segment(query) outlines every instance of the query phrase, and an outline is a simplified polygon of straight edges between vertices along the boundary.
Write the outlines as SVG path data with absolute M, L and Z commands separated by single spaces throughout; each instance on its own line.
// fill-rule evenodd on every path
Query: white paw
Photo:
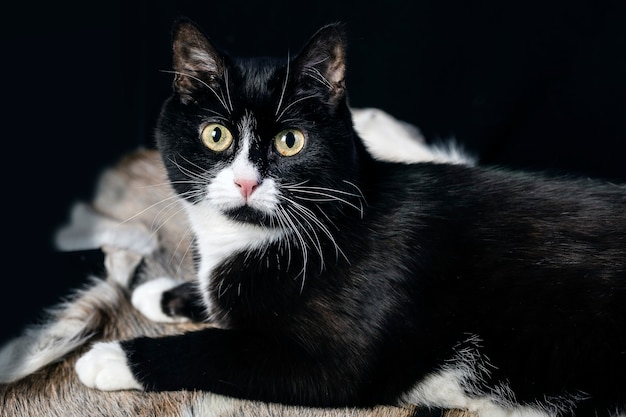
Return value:
M 155 322 L 168 323 L 182 323 L 190 320 L 185 317 L 173 317 L 169 316 L 162 311 L 161 302 L 163 293 L 181 284 L 182 282 L 168 277 L 161 277 L 147 282 L 138 286 L 133 292 L 131 298 L 132 305 L 146 317 Z
M 127 364 L 127 360 L 126 355 L 121 346 L 118 342 L 98 342 L 86 353 L 78 359 L 75 366 L 75 370 L 80 381 L 85 385 L 91 388 L 108 391 L 133 389 L 140 390 L 144 389 L 141 385 L 135 378 Z

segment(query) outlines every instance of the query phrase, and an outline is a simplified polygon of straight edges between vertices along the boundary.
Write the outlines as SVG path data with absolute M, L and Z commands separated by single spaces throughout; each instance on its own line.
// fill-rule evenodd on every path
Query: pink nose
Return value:
M 235 184 L 240 187 L 240 191 L 243 197 L 247 200 L 254 191 L 258 185 L 258 181 L 254 179 L 236 179 Z

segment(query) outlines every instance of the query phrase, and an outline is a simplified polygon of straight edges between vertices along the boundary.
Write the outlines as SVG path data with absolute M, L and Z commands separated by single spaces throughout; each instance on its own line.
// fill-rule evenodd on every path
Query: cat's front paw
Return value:
M 166 323 L 180 323 L 189 321 L 189 319 L 183 316 L 169 315 L 164 312 L 162 302 L 164 293 L 178 286 L 182 282 L 166 277 L 161 277 L 146 282 L 138 286 L 133 292 L 131 299 L 132 305 L 146 317 L 155 322 Z
M 89 387 L 107 391 L 124 390 L 134 389 L 139 391 L 143 389 L 142 385 L 137 381 L 127 363 L 127 357 L 119 342 L 98 342 L 86 353 L 78 359 L 75 366 L 75 370 L 80 381 L 85 385 Z

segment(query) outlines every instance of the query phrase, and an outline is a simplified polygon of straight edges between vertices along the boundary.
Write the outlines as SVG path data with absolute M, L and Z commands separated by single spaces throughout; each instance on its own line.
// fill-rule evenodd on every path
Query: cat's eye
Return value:
M 281 155 L 286 156 L 291 156 L 295 155 L 301 151 L 304 146 L 305 140 L 303 132 L 297 129 L 287 129 L 282 131 L 277 135 L 275 137 L 274 141 L 274 145 L 276 149 Z
M 233 136 L 229 129 L 220 124 L 214 123 L 210 123 L 203 128 L 201 134 L 201 139 L 206 147 L 215 152 L 223 152 L 229 148 L 233 141 Z

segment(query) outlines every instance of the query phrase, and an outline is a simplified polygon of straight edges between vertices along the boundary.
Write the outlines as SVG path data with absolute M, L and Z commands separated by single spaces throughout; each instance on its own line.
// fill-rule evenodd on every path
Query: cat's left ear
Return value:
M 335 23 L 323 27 L 313 36 L 294 60 L 297 70 L 300 75 L 300 79 L 314 82 L 320 87 L 328 91 L 331 101 L 336 102 L 345 94 L 345 83 L 346 51 L 345 38 L 346 38 L 344 26 L 340 23 Z
M 194 23 L 187 19 L 181 19 L 174 24 L 172 45 L 173 53 L 173 64 L 175 75 L 174 88 L 179 94 L 183 102 L 193 101 L 194 94 L 203 91 L 206 87 L 216 89 L 219 84 L 219 80 L 223 78 L 224 72 L 223 58 L 209 40 Z

